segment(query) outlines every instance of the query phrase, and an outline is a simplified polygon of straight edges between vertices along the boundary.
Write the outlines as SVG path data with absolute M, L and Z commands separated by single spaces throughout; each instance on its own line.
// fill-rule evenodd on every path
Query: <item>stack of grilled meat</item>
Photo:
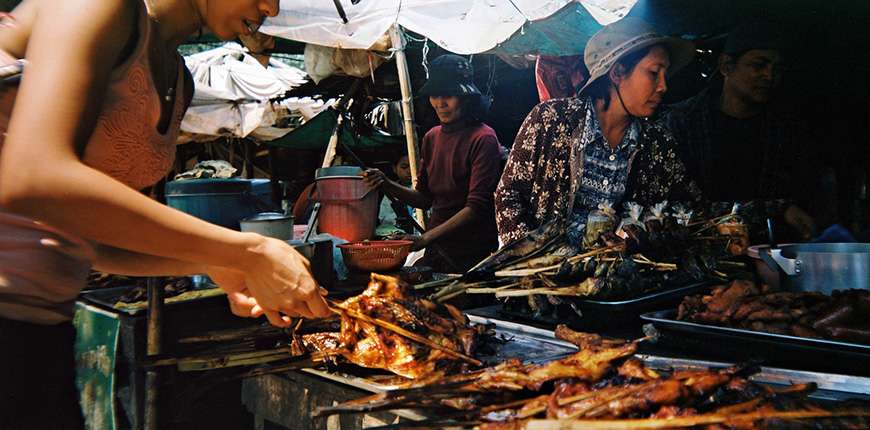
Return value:
M 295 345 L 304 350 L 341 356 L 359 366 L 389 370 L 398 375 L 413 379 L 439 372 L 456 371 L 467 365 L 482 365 L 473 357 L 481 340 L 492 335 L 490 328 L 483 325 L 472 326 L 462 313 L 450 305 L 439 305 L 413 297 L 406 285 L 396 278 L 372 273 L 370 283 L 364 292 L 343 302 L 333 304 L 335 311 L 341 315 L 340 333 L 316 333 L 299 336 Z
M 418 380 L 413 387 L 378 394 L 317 411 L 320 415 L 412 408 L 429 410 L 439 418 L 425 424 L 433 426 L 446 425 L 477 426 L 481 429 L 567 429 L 596 428 L 623 429 L 646 428 L 699 428 L 714 429 L 779 428 L 810 423 L 814 426 L 801 428 L 866 428 L 870 423 L 870 405 L 860 402 L 839 404 L 836 408 L 821 406 L 808 399 L 806 394 L 816 389 L 814 384 L 795 385 L 778 389 L 756 384 L 746 379 L 758 369 L 750 366 L 664 373 L 646 367 L 643 362 L 633 356 L 637 342 L 604 339 L 597 335 L 575 332 L 561 325 L 556 331 L 557 336 L 578 346 L 579 352 L 565 358 L 538 365 L 530 365 L 512 360 L 482 370 L 449 376 L 434 376 Z
M 830 296 L 813 292 L 792 292 L 776 291 L 765 285 L 758 285 L 749 281 L 736 280 L 727 285 L 716 287 L 709 294 L 686 297 L 679 307 L 677 319 L 686 321 L 795 336 L 814 338 L 824 338 L 857 342 L 870 344 L 870 290 L 850 290 L 836 291 Z

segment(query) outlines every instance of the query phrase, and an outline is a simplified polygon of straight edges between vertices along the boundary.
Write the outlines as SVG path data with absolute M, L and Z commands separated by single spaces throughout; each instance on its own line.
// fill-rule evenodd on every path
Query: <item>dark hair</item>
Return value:
M 467 95 L 463 96 L 460 96 L 460 101 L 463 118 L 475 122 L 483 122 L 488 114 L 491 102 L 488 96 L 481 95 Z
M 600 77 L 595 81 L 586 89 L 585 93 L 593 98 L 593 100 L 604 99 L 604 110 L 608 109 L 610 101 L 610 90 L 612 82 L 608 73 Z M 613 67 L 621 66 L 627 75 L 630 74 L 641 60 L 656 46 L 664 47 L 664 45 L 658 44 L 649 46 L 628 54 L 618 60 Z
M 396 150 L 392 152 L 390 160 L 392 166 L 396 165 L 400 162 L 403 157 L 408 157 L 408 155 L 405 148 L 404 147 L 400 150 Z

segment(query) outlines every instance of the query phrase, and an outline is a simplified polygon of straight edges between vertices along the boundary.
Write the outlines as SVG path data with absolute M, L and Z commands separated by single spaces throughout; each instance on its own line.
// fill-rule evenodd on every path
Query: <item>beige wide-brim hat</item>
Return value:
M 640 19 L 628 17 L 605 26 L 591 37 L 584 50 L 584 61 L 589 72 L 590 76 L 586 83 L 579 91 L 580 95 L 595 81 L 608 73 L 618 60 L 628 54 L 652 45 L 662 45 L 669 51 L 670 63 L 668 75 L 672 74 L 691 62 L 694 56 L 695 48 L 691 42 L 683 39 L 663 36 L 657 33 L 651 25 Z

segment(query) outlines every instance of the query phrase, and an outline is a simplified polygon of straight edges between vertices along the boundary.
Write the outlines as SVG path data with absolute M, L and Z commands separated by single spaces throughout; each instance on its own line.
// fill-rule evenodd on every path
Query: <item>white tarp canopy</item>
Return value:
M 447 50 L 459 54 L 471 54 L 489 51 L 522 29 L 526 23 L 544 19 L 573 4 L 579 3 L 585 12 L 601 26 L 622 18 L 638 0 L 359 0 L 356 5 L 349 0 L 339 0 L 349 21 L 345 25 L 331 0 L 281 0 L 279 16 L 266 20 L 261 30 L 265 33 L 292 40 L 314 44 L 349 49 L 367 49 L 395 23 L 408 30 L 423 35 Z
M 322 100 L 290 98 L 278 103 L 270 103 L 269 101 L 306 82 L 305 72 L 271 58 L 268 67 L 264 67 L 238 44 L 228 43 L 218 48 L 187 56 L 185 61 L 192 74 L 195 85 L 193 100 L 182 121 L 180 142 L 213 140 L 220 136 L 249 137 L 261 140 L 272 140 L 289 132 L 291 128 L 272 127 L 284 117 L 297 115 L 306 120 L 314 116 L 326 107 Z

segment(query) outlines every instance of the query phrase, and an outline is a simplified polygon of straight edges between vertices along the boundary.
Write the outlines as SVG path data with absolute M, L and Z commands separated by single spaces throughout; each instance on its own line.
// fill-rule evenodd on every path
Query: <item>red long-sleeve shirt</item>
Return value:
M 478 215 L 477 221 L 455 233 L 442 238 L 437 242 L 449 253 L 461 258 L 482 258 L 497 248 L 497 231 L 495 225 L 493 195 L 501 175 L 501 162 L 500 145 L 494 130 L 483 123 L 464 123 L 436 126 L 423 137 L 421 163 L 417 190 L 432 198 L 432 211 L 428 227 L 433 228 L 446 221 L 465 207 L 469 207 Z

